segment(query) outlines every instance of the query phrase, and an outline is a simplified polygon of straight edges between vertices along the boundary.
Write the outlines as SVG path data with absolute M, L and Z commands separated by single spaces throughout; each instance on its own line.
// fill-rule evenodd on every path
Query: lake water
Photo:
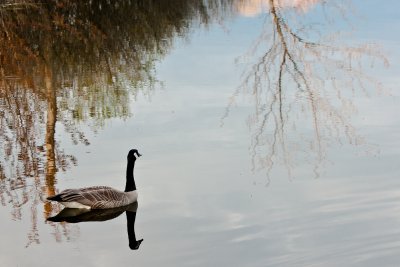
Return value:
M 237 0 L 175 1 L 93 1 L 89 3 L 74 3 L 66 1 L 50 4 L 7 2 L 0 4 L 1 23 L 0 30 L 0 266 L 320 266 L 398 266 L 400 262 L 400 117 L 400 95 L 398 91 L 400 64 L 399 1 Z M 126 155 L 131 148 L 137 148 L 142 155 L 136 162 L 135 177 L 139 195 L 138 207 L 106 215 L 93 215 L 106 221 L 71 223 L 45 220 L 63 210 L 62 206 L 46 201 L 46 197 L 67 188 L 104 185 L 123 190 L 125 182 Z M 129 238 L 144 239 L 137 250 L 130 250 Z

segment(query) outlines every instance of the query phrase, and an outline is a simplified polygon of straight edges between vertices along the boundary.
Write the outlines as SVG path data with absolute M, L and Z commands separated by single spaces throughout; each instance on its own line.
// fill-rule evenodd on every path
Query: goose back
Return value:
M 118 207 L 128 205 L 136 201 L 137 199 L 137 191 L 128 192 L 124 192 L 105 186 L 92 186 L 94 187 L 89 187 L 77 189 L 67 189 L 48 199 L 57 201 L 61 203 L 67 207 L 71 207 L 75 208 L 79 206 L 94 209 L 105 209 Z

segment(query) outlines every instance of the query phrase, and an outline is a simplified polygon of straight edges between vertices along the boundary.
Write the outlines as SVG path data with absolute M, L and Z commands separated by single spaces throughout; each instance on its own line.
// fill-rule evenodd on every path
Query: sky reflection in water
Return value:
M 399 220 L 398 213 L 398 129 L 396 80 L 398 39 L 388 29 L 399 22 L 392 12 L 398 4 L 394 1 L 382 7 L 372 2 L 353 2 L 354 8 L 367 19 L 357 18 L 344 6 L 314 1 L 283 1 L 275 5 L 268 1 L 236 1 L 205 11 L 195 0 L 190 4 L 179 1 L 173 4 L 147 4 L 97 10 L 99 17 L 91 17 L 91 9 L 83 4 L 75 10 L 67 6 L 45 7 L 55 14 L 51 19 L 58 28 L 46 28 L 45 10 L 35 7 L 34 13 L 2 8 L 11 35 L 1 48 L 1 193 L 2 206 L 0 264 L 6 266 L 50 265 L 107 266 L 111 264 L 157 266 L 221 266 L 394 266 L 398 261 Z M 134 255 L 126 245 L 126 220 L 124 216 L 102 223 L 73 224 L 44 222 L 45 218 L 58 212 L 60 208 L 42 201 L 48 194 L 66 188 L 104 184 L 123 189 L 126 152 L 136 146 L 145 154 L 138 162 L 135 176 L 140 193 L 140 211 L 136 221 L 136 230 L 146 241 Z M 352 36 L 335 35 L 336 31 L 348 32 L 349 24 L 342 24 L 342 13 L 357 30 Z M 386 60 L 376 43 L 390 50 L 391 67 L 385 70 Z M 43 31 L 38 36 L 29 28 L 33 21 Z M 74 31 L 67 19 L 72 13 L 77 16 Z M 391 88 L 391 96 L 379 95 L 376 90 Z M 20 29 L 12 28 L 15 13 L 20 20 Z M 22 37 L 31 42 L 21 43 L 12 38 Z M 308 27 L 314 22 L 327 22 L 322 26 Z M 145 25 L 144 21 L 153 23 L 147 28 L 130 26 Z M 116 25 L 120 25 L 119 32 L 114 32 Z M 324 17 L 322 7 L 328 11 Z

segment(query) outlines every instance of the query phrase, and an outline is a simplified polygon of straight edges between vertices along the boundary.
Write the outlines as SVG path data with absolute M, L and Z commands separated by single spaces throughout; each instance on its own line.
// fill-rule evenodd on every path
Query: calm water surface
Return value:
M 400 23 L 397 11 L 400 5 L 397 1 L 347 1 L 235 0 L 175 1 L 93 1 L 87 4 L 62 1 L 47 4 L 13 1 L 0 3 L 0 155 L 0 266 L 326 266 L 398 266 L 400 262 L 400 233 L 399 102 L 400 40 L 396 30 Z M 102 185 L 123 189 L 127 151 L 136 147 L 144 155 L 136 163 L 135 175 L 139 194 L 139 205 L 129 209 L 82 215 L 77 222 L 53 222 L 46 219 L 59 213 L 63 207 L 45 201 L 46 197 L 67 188 Z M 128 243 L 144 239 L 137 250 L 131 250 Z

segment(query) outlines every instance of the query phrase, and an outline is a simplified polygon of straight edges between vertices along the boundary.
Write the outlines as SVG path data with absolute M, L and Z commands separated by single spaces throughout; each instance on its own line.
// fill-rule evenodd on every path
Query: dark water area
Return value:
M 0 266 L 355 266 L 398 266 L 400 247 L 399 134 L 400 129 L 398 81 L 400 44 L 397 32 L 399 3 L 395 1 L 243 0 L 143 1 L 27 1 L 1 1 L 0 9 Z M 126 155 L 131 148 L 138 148 L 143 155 L 136 162 L 135 177 L 140 201 L 131 206 L 99 211 L 66 209 L 45 199 L 65 189 L 101 185 L 123 190 L 125 183 Z

